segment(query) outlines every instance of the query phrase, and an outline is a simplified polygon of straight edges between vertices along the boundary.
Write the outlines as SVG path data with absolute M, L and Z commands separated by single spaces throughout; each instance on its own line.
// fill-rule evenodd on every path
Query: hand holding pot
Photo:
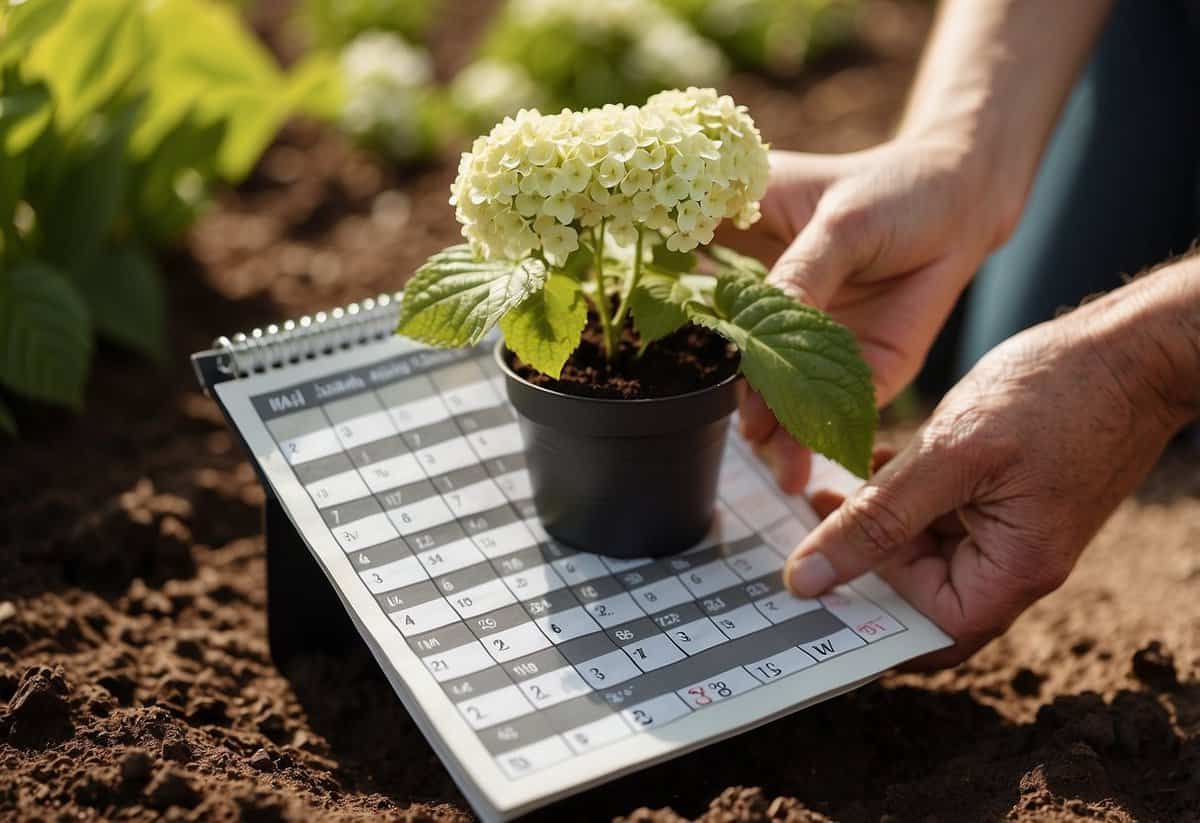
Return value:
M 930 667 L 956 664 L 1006 629 L 1027 606 L 1063 583 L 1083 549 L 1115 507 L 1149 471 L 1171 435 L 1200 409 L 1200 259 L 1195 258 L 1166 268 L 1062 317 L 1016 336 L 990 353 L 949 393 L 914 439 L 855 494 L 843 502 L 793 553 L 784 572 L 791 589 L 801 596 L 812 596 L 873 569 L 956 639 L 956 646 L 917 662 Z

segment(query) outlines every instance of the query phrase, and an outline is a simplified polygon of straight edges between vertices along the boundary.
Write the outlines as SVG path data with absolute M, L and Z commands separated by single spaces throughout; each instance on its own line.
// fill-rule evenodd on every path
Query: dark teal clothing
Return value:
M 1188 250 L 1200 229 L 1200 32 L 1188 3 L 1175 0 L 1124 0 L 1118 3 L 1090 61 L 1071 96 L 1047 150 L 1016 232 L 983 266 L 934 349 L 919 386 L 936 398 L 991 348 L 1021 330 L 1054 317 L 1061 309 L 1078 305 L 1086 296 L 1118 287 L 1126 276 Z

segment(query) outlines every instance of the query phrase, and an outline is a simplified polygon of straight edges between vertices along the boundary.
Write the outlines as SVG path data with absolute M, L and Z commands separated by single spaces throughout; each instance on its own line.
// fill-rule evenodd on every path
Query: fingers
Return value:
M 903 452 L 891 461 L 870 481 L 852 495 L 814 530 L 791 555 L 785 568 L 785 581 L 795 594 L 806 597 L 816 596 L 841 583 L 847 582 L 890 560 L 897 551 L 915 541 L 932 521 L 966 502 L 963 487 L 957 472 L 949 471 L 942 451 L 917 438 Z
M 754 444 L 762 443 L 773 434 L 778 425 L 776 419 L 766 403 L 759 394 L 751 389 L 744 382 L 739 384 L 739 392 L 741 396 L 739 402 L 740 430 L 743 437 L 748 441 Z
M 778 426 L 766 441 L 755 445 L 756 452 L 772 471 L 779 486 L 787 494 L 800 494 L 804 492 L 811 474 L 811 453 L 806 447 L 792 438 L 782 426 Z

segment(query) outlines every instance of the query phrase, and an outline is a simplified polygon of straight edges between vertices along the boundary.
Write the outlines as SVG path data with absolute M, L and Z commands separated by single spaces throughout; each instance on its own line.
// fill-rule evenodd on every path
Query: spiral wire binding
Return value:
M 355 346 L 384 339 L 393 333 L 397 323 L 401 292 L 379 296 L 282 323 L 254 329 L 248 333 L 236 333 L 233 337 L 221 336 L 214 341 L 213 347 L 219 354 L 217 369 L 224 374 L 239 378 L 326 355 Z

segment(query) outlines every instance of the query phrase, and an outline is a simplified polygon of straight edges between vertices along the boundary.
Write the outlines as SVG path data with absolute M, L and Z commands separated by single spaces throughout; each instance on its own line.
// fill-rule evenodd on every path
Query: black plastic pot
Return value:
M 580 550 L 621 558 L 670 555 L 684 550 L 701 540 L 711 524 L 728 419 L 736 405 L 737 373 L 717 385 L 684 395 L 644 400 L 598 399 L 574 396 L 530 384 L 512 370 L 502 341 L 496 345 L 495 357 L 506 377 L 507 394 L 518 414 L 536 506 L 546 531 L 556 539 Z

